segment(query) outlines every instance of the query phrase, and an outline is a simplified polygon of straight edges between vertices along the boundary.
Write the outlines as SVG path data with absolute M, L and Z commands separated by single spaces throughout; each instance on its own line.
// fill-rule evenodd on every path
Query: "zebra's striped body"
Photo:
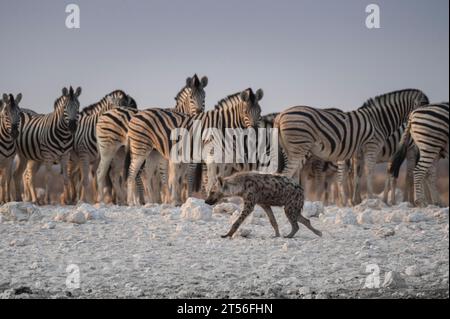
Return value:
M 81 87 L 74 91 L 71 86 L 70 89 L 63 88 L 62 92 L 62 96 L 55 101 L 53 112 L 45 115 L 37 114 L 21 113 L 21 127 L 17 142 L 17 149 L 20 159 L 20 163 L 18 168 L 14 174 L 16 185 L 20 182 L 25 168 L 29 169 L 27 181 L 28 185 L 24 185 L 31 193 L 33 202 L 37 202 L 37 198 L 34 187 L 34 176 L 41 163 L 49 165 L 55 162 L 60 162 L 62 167 L 64 180 L 64 194 L 68 192 L 69 181 L 67 173 L 67 164 L 70 151 L 72 149 L 74 134 L 76 130 L 78 119 L 79 102 L 78 98 L 81 93 Z M 22 194 L 18 193 L 15 195 L 19 200 Z
M 410 114 L 407 126 L 403 135 L 398 152 L 394 155 L 391 173 L 397 178 L 402 162 L 406 156 L 408 144 L 411 138 L 418 149 L 419 155 L 419 159 L 414 169 L 414 203 L 419 206 L 424 206 L 426 203 L 424 184 L 425 179 L 429 173 L 436 175 L 433 168 L 441 157 L 448 157 L 449 137 L 449 102 L 433 104 L 417 109 Z M 435 181 L 432 180 L 429 186 L 434 205 L 439 203 L 438 194 Z
M 94 171 L 95 173 L 98 160 L 98 154 L 96 132 L 96 125 L 100 116 L 105 112 L 119 106 L 127 108 L 135 109 L 137 108 L 135 100 L 121 90 L 115 90 L 107 95 L 98 102 L 83 109 L 80 113 L 80 117 L 74 139 L 73 150 L 71 153 L 71 166 L 75 163 L 77 163 L 80 169 L 81 185 L 81 190 L 79 200 L 83 201 L 87 201 L 87 190 L 89 183 L 89 168 L 91 164 L 95 167 Z M 70 174 L 75 167 L 71 167 L 69 172 Z M 96 195 L 92 197 L 96 199 Z M 93 191 L 96 189 L 93 186 Z
M 1 190 L 0 199 L 0 203 L 10 202 L 11 196 L 11 192 L 10 187 L 12 174 L 13 162 L 16 151 L 15 141 L 19 134 L 20 116 L 20 109 L 18 105 L 22 97 L 23 96 L 19 93 L 15 99 L 13 95 L 8 95 L 4 94 L 2 100 L 0 100 L 0 186 Z
M 254 162 L 244 161 L 244 163 L 240 163 L 236 162 L 232 163 L 216 163 L 211 160 L 210 162 L 204 165 L 206 172 L 204 182 L 204 193 L 208 194 L 213 185 L 215 184 L 219 176 L 223 177 L 227 177 L 237 172 L 243 172 L 256 171 L 262 169 L 267 168 L 267 163 L 262 164 L 258 161 Z M 272 113 L 261 116 L 261 117 L 258 123 L 258 128 L 266 129 L 265 133 L 269 133 L 268 130 L 273 128 L 273 124 L 275 117 L 280 113 Z M 270 151 L 269 147 L 270 145 L 269 136 L 266 135 L 266 152 Z
M 127 137 L 129 122 L 138 111 L 121 108 L 117 108 L 104 113 L 99 119 L 96 126 L 97 138 L 97 143 L 100 159 L 97 172 L 97 179 L 99 195 L 98 201 L 104 201 L 104 191 L 106 176 L 110 167 L 112 168 L 112 178 L 113 187 L 119 202 L 123 202 L 125 197 L 122 191 L 119 172 L 122 171 L 124 159 L 124 152 L 119 152 L 120 149 L 127 147 Z M 207 76 L 200 79 L 195 75 L 186 79 L 186 86 L 182 88 L 175 98 L 176 104 L 174 108 L 170 109 L 182 113 L 193 115 L 204 111 L 205 93 L 204 89 L 207 85 L 208 81 Z M 154 154 L 153 161 L 147 161 L 146 169 L 147 177 L 151 177 L 155 176 L 155 187 L 160 187 L 159 178 L 159 174 L 155 174 L 158 169 L 161 158 L 158 154 Z M 156 189 L 152 189 L 152 194 L 160 194 L 160 190 Z M 153 168 L 148 166 L 155 164 Z M 115 156 L 118 154 L 123 156 Z
M 302 168 L 309 153 L 325 160 L 335 162 L 348 160 L 357 154 L 363 154 L 367 179 L 367 188 L 369 197 L 373 196 L 372 184 L 374 167 L 379 153 L 384 143 L 407 119 L 409 114 L 416 108 L 422 105 L 428 104 L 428 99 L 424 93 L 418 90 L 409 89 L 389 93 L 370 99 L 360 109 L 349 112 L 339 112 L 314 108 L 306 106 L 298 106 L 290 108 L 280 114 L 275 121 L 275 127 L 279 128 L 280 142 L 288 157 L 287 168 L 284 173 L 292 177 L 298 169 Z M 355 187 L 353 195 L 353 203 L 356 203 L 355 193 L 359 191 L 359 179 L 355 173 Z M 342 191 L 342 185 L 340 185 L 342 196 L 345 200 L 346 198 Z M 342 179 L 339 175 L 340 183 Z
M 131 162 L 129 167 L 128 186 L 128 202 L 130 205 L 136 202 L 134 198 L 135 190 L 135 179 L 139 169 L 145 160 L 150 154 L 154 150 L 158 151 L 166 160 L 170 159 L 172 147 L 175 143 L 171 139 L 171 133 L 173 129 L 184 128 L 192 135 L 192 131 L 195 121 L 199 121 L 200 125 L 200 131 L 195 134 L 202 134 L 206 128 L 216 128 L 223 131 L 227 128 L 244 128 L 255 127 L 259 121 L 261 109 L 258 102 L 262 98 L 263 94 L 262 90 L 258 90 L 255 95 L 250 88 L 244 91 L 227 97 L 219 102 L 220 107 L 214 110 L 199 114 L 193 117 L 179 113 L 160 109 L 150 109 L 142 111 L 135 115 L 130 122 L 128 135 L 130 148 Z M 178 182 L 178 178 L 169 173 L 169 188 L 174 204 L 180 204 L 180 199 L 174 191 L 174 186 Z

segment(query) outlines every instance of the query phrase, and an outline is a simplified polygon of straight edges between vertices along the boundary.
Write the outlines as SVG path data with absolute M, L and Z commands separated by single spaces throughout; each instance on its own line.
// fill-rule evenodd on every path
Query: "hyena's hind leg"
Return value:
M 275 231 L 275 237 L 280 237 L 280 235 L 278 225 L 272 210 L 270 206 L 261 206 L 266 213 L 272 226 Z
M 302 223 L 304 225 L 314 233 L 319 236 L 322 236 L 322 232 L 316 229 L 311 225 L 310 220 L 306 218 L 301 215 L 301 209 L 296 205 L 290 204 L 285 206 L 285 212 L 288 219 L 292 227 L 291 232 L 286 236 L 285 237 L 287 238 L 291 238 L 296 234 L 299 229 L 298 222 Z

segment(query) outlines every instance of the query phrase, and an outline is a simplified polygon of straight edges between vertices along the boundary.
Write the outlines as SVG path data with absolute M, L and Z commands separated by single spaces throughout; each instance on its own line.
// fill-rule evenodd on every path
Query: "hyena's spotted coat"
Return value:
M 256 204 L 260 205 L 267 214 L 271 224 L 275 231 L 275 236 L 280 236 L 278 226 L 272 210 L 270 206 L 284 206 L 285 213 L 292 227 L 291 231 L 286 237 L 290 238 L 294 236 L 299 229 L 298 222 L 304 225 L 320 237 L 322 233 L 311 225 L 310 221 L 301 215 L 301 211 L 304 203 L 304 192 L 303 187 L 287 176 L 264 174 L 253 172 L 247 172 L 245 173 L 238 173 L 226 178 L 219 178 L 209 193 L 206 203 L 212 205 L 216 203 L 224 197 L 237 196 L 242 197 L 244 204 L 243 209 L 240 216 L 233 224 L 229 232 L 221 237 L 231 237 L 249 214 L 253 211 Z

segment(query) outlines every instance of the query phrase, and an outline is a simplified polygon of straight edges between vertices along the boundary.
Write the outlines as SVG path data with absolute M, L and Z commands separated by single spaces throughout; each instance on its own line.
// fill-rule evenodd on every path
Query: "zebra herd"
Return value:
M 376 163 L 389 163 L 383 198 L 385 202 L 395 203 L 396 183 L 403 160 L 408 159 L 404 193 L 405 199 L 419 206 L 440 203 L 436 185 L 436 164 L 442 156 L 448 158 L 449 116 L 449 102 L 431 104 L 424 92 L 414 89 L 399 90 L 370 98 L 358 109 L 347 112 L 337 109 L 322 109 L 306 106 L 295 106 L 278 113 L 262 115 L 260 103 L 264 95 L 261 89 L 255 91 L 250 88 L 227 96 L 218 102 L 213 110 L 205 111 L 205 89 L 208 83 L 208 77 L 191 76 L 175 98 L 175 106 L 171 108 L 156 108 L 138 109 L 135 99 L 118 89 L 103 97 L 100 101 L 80 110 L 81 88 L 63 88 L 61 96 L 56 99 L 53 112 L 43 115 L 18 106 L 23 95 L 3 94 L 0 104 L 0 202 L 17 201 L 30 201 L 42 204 L 50 204 L 49 194 L 50 174 L 45 174 L 45 199 L 39 199 L 36 193 L 36 174 L 41 165 L 49 172 L 54 164 L 60 165 L 64 185 L 60 198 L 62 205 L 80 202 L 113 202 L 117 204 L 139 205 L 147 202 L 180 204 L 191 196 L 207 193 L 218 176 L 224 177 L 240 171 L 261 170 L 260 162 L 230 163 L 173 163 L 170 155 L 174 142 L 171 138 L 172 130 L 182 128 L 193 134 L 204 134 L 209 127 L 223 131 L 228 128 L 240 129 L 269 128 L 278 130 L 278 173 L 297 179 L 302 183 L 309 178 L 317 199 L 344 205 L 361 203 L 361 183 L 364 172 L 366 176 L 368 198 L 374 197 L 373 182 Z M 195 122 L 201 123 L 200 131 L 196 131 Z

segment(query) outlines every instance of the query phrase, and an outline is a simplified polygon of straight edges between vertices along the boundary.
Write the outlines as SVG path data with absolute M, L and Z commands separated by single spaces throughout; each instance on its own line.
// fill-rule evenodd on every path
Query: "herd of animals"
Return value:
M 260 163 L 176 163 L 171 161 L 170 153 L 174 142 L 170 137 L 172 129 L 183 128 L 192 131 L 194 121 L 200 121 L 203 129 L 208 128 L 274 128 L 278 130 L 279 156 L 278 172 L 274 174 L 258 174 L 270 181 L 259 184 L 282 188 L 270 194 L 288 195 L 289 181 L 302 186 L 309 179 L 317 200 L 342 205 L 356 205 L 362 201 L 362 178 L 365 173 L 368 199 L 374 196 L 373 183 L 375 166 L 379 163 L 388 163 L 383 200 L 388 203 L 395 203 L 396 184 L 402 162 L 407 159 L 404 198 L 416 205 L 441 204 L 437 190 L 436 163 L 442 158 L 448 158 L 449 118 L 449 102 L 431 103 L 421 90 L 408 89 L 391 92 L 368 99 L 360 108 L 348 112 L 332 108 L 326 109 L 303 106 L 290 107 L 279 113 L 261 115 L 263 91 L 249 88 L 226 97 L 218 102 L 212 110 L 205 111 L 205 89 L 208 83 L 208 77 L 190 76 L 175 98 L 175 105 L 170 108 L 138 108 L 136 101 L 122 90 L 116 90 L 106 95 L 98 102 L 80 109 L 81 88 L 64 88 L 54 104 L 53 113 L 41 114 L 18 106 L 23 95 L 3 94 L 0 105 L 0 202 L 27 201 L 42 204 L 50 204 L 51 173 L 45 173 L 45 197 L 39 199 L 36 192 L 36 173 L 42 167 L 50 172 L 55 165 L 59 165 L 64 185 L 59 198 L 62 205 L 80 202 L 112 202 L 116 204 L 140 205 L 148 202 L 181 205 L 189 196 L 205 196 L 210 204 L 218 201 L 217 191 L 233 178 L 243 184 L 259 178 L 253 172 L 258 171 Z M 269 205 L 264 205 L 276 234 L 278 230 Z M 252 211 L 256 196 L 250 196 L 252 204 L 245 209 Z M 267 193 L 249 185 L 246 192 L 250 189 L 257 193 Z M 244 196 L 240 187 L 235 195 Z M 298 201 L 303 206 L 303 193 Z M 302 219 L 298 216 L 289 220 Z

